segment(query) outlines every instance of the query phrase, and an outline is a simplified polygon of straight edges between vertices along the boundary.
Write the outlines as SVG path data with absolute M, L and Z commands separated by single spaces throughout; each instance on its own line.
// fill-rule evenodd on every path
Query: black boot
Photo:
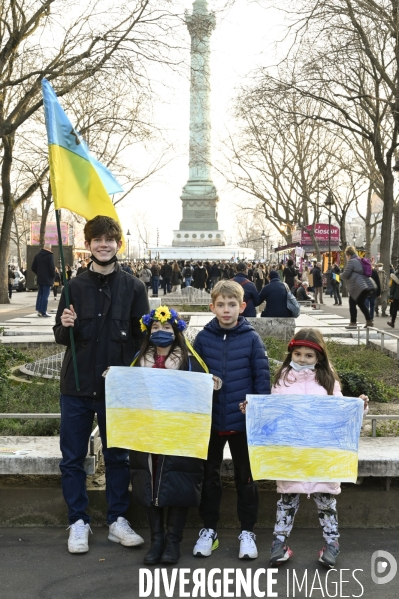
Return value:
M 165 543 L 164 524 L 164 509 L 154 506 L 146 507 L 147 517 L 151 533 L 151 546 L 144 558 L 144 564 L 150 565 L 154 565 L 159 563 L 163 552 Z
M 188 507 L 169 507 L 168 512 L 166 542 L 165 549 L 161 558 L 161 563 L 166 564 L 176 564 L 180 557 L 180 543 L 183 537 L 183 530 L 185 525 L 188 512 Z

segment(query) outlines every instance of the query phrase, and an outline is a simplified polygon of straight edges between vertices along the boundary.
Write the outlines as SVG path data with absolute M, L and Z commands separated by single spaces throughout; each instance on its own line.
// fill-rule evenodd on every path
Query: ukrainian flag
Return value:
M 51 85 L 47 80 L 42 79 L 42 88 L 45 117 L 49 148 L 50 177 L 55 209 L 64 208 L 76 213 L 89 220 L 98 215 L 110 216 L 119 222 L 117 214 L 109 195 L 123 191 L 123 189 L 107 168 L 91 156 L 86 145 L 75 130 L 61 106 Z
M 358 466 L 358 443 L 363 416 L 364 404 L 362 400 L 355 398 L 324 396 L 288 395 L 248 395 L 247 416 L 246 420 L 249 452 L 252 474 L 255 480 L 265 479 L 310 482 L 356 482 Z
M 201 373 L 174 370 L 133 367 L 110 367 L 105 380 L 107 435 L 107 447 L 118 447 L 151 453 L 201 458 L 206 460 L 210 435 L 213 387 L 212 375 Z

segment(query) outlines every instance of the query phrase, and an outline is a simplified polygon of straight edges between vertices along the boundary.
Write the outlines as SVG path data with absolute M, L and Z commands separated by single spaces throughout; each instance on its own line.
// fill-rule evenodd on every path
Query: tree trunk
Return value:
M 391 256 L 391 262 L 395 268 L 398 263 L 399 265 L 399 202 L 395 204 L 393 211 L 394 219 L 394 225 L 393 229 L 394 229 L 392 249 Z
M 366 241 L 365 246 L 365 257 L 371 258 L 371 227 L 372 229 L 371 220 L 371 215 L 372 217 L 371 211 L 372 205 L 371 207 L 372 189 L 370 185 L 368 192 L 367 199 L 367 204 L 365 224 L 365 237 Z
M 10 175 L 12 163 L 12 153 L 14 141 L 13 136 L 3 136 L 2 140 L 3 144 L 3 159 L 1 172 L 2 178 L 1 184 L 2 186 L 2 197 L 4 209 L 3 222 L 2 221 L 0 244 L 0 304 L 6 304 L 10 303 L 8 296 L 8 267 L 10 244 L 10 238 L 14 214 L 14 207 L 11 192 L 11 188 Z
M 387 167 L 384 177 L 384 202 L 381 229 L 380 259 L 384 266 L 385 272 L 390 273 L 391 240 L 394 199 L 393 189 L 394 183 L 394 178 L 391 170 Z
M 41 185 L 41 199 L 42 211 L 40 227 L 40 244 L 42 248 L 45 243 L 45 233 L 47 220 L 52 201 L 51 186 L 49 182 L 47 192 L 48 193 L 44 193 Z

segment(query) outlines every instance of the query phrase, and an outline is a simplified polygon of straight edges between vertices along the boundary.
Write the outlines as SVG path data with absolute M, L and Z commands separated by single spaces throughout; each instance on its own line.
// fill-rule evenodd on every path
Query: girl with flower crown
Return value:
M 158 455 L 135 451 L 130 451 L 130 462 L 133 500 L 146 507 L 147 516 L 151 532 L 151 546 L 144 559 L 145 564 L 152 565 L 160 562 L 164 564 L 176 564 L 180 556 L 180 543 L 183 537 L 183 533 L 189 506 L 199 506 L 203 473 L 203 460 L 195 458 L 165 455 Z M 141 327 L 145 335 L 140 351 L 131 366 L 203 372 L 209 371 L 201 359 L 186 341 L 183 335 L 187 323 L 180 319 L 176 311 L 165 306 L 161 306 L 141 318 Z M 164 519 L 166 524 L 166 535 L 164 528 Z

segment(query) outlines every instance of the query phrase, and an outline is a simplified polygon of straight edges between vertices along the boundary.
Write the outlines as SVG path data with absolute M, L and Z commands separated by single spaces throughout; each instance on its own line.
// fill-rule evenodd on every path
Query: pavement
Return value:
M 149 530 L 137 530 L 145 540 L 144 546 L 137 548 L 126 548 L 107 540 L 108 529 L 104 527 L 94 528 L 90 540 L 90 551 L 86 554 L 72 555 L 67 552 L 67 532 L 61 528 L 0 528 L 1 599 L 135 599 L 139 597 L 313 597 L 363 597 L 367 599 L 397 599 L 399 592 L 399 573 L 389 582 L 383 583 L 394 572 L 394 565 L 399 558 L 399 533 L 394 530 L 343 530 L 340 537 L 341 550 L 335 570 L 328 571 L 317 561 L 318 551 L 324 546 L 320 530 L 294 529 L 290 538 L 290 546 L 294 552 L 293 558 L 278 569 L 268 569 L 269 549 L 273 532 L 269 529 L 256 530 L 259 556 L 255 561 L 238 560 L 238 529 L 225 529 L 220 532 L 220 547 L 208 558 L 193 558 L 192 549 L 197 537 L 198 529 L 186 529 L 181 547 L 182 556 L 177 566 L 165 568 L 143 566 L 142 560 L 149 546 Z M 371 579 L 372 556 L 375 551 L 389 552 L 378 557 L 373 563 L 379 585 Z M 195 594 L 191 586 L 195 579 L 208 585 Z M 175 575 L 176 579 L 174 591 L 166 593 L 165 584 L 170 584 Z M 250 583 L 246 589 L 241 587 L 240 576 L 244 576 Z M 158 593 L 156 593 L 156 579 L 160 580 Z

